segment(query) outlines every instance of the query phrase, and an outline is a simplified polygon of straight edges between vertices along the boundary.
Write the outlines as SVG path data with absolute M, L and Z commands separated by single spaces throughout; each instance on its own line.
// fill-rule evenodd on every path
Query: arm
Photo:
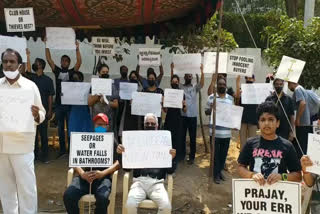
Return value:
M 159 66 L 160 73 L 158 77 L 157 76 L 157 81 L 160 86 L 160 84 L 164 74 L 164 72 L 162 64 Z
M 28 48 L 26 49 L 27 61 L 27 70 L 25 71 L 30 72 L 31 72 L 31 67 L 30 52 Z
M 240 164 L 238 164 L 238 173 L 241 178 L 244 178 L 251 179 L 255 173 L 248 170 L 247 166 Z
M 172 61 L 171 66 L 171 80 L 174 74 L 174 63 Z
M 308 187 L 312 187 L 314 185 L 315 181 L 314 177 L 311 173 L 306 171 L 306 169 L 308 166 L 312 166 L 313 164 L 309 156 L 305 155 L 300 159 L 301 167 L 302 165 L 303 179 L 304 181 Z
M 114 100 L 109 102 L 109 105 L 112 106 L 110 107 L 114 109 L 118 108 L 119 104 L 118 99 L 114 99 Z
M 95 170 L 95 174 L 94 179 L 101 179 L 107 176 L 112 174 L 113 173 L 117 170 L 120 169 L 120 164 L 118 160 L 112 165 L 112 166 L 102 171 L 97 170 L 96 172 Z
M 216 81 L 217 79 L 215 74 L 213 74 L 212 77 L 211 82 L 208 88 L 207 94 L 209 97 L 212 93 L 213 95 L 213 90 L 214 86 L 216 83 Z
M 79 48 L 79 43 L 77 40 L 76 45 L 76 56 L 77 60 L 75 65 L 74 68 L 75 71 L 79 71 L 80 65 L 81 67 L 82 61 L 81 54 Z
M 241 93 L 240 84 L 240 75 L 238 75 L 236 81 L 236 90 L 235 99 L 235 103 L 236 105 L 240 105 L 240 97 Z
M 49 48 L 45 48 L 45 51 L 46 59 L 48 63 L 52 70 L 53 72 L 55 69 L 55 64 L 51 57 L 51 54 Z
M 303 100 L 301 100 L 299 104 L 299 106 L 296 119 L 295 124 L 297 126 L 301 125 L 300 124 L 300 119 L 302 116 L 305 110 L 306 106 L 306 102 Z
M 48 99 L 48 107 L 47 118 L 49 121 L 52 117 L 52 110 L 53 96 L 49 96 Z
M 88 106 L 91 107 L 95 104 L 100 101 L 101 97 L 102 96 L 96 95 L 89 95 L 88 100 Z
M 39 91 L 36 85 L 35 84 L 33 89 L 35 96 L 34 105 L 32 105 L 31 109 L 33 117 L 34 117 L 34 121 L 36 122 L 36 125 L 38 125 L 44 121 L 46 113 L 46 111 L 43 106 L 41 100 L 40 92 Z
M 200 70 L 201 68 L 201 72 L 200 85 L 202 89 L 204 85 L 204 75 L 203 68 L 203 64 L 201 64 Z
M 138 62 L 136 68 L 136 72 L 138 76 L 138 80 L 142 83 L 142 77 L 141 77 L 139 72 L 140 72 L 139 58 L 139 55 L 137 55 Z

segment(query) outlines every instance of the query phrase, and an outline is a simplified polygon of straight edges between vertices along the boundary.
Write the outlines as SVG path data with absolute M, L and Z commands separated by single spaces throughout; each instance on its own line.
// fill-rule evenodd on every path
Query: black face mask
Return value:
M 101 74 L 100 78 L 107 78 L 105 79 L 109 78 L 109 74 Z
M 179 85 L 177 84 L 171 84 L 171 87 L 174 89 L 179 89 Z
M 282 92 L 283 88 L 284 87 L 275 87 L 275 91 L 279 94 Z
M 226 92 L 226 88 L 224 87 L 218 87 L 217 90 L 219 94 L 225 94 Z
M 33 64 L 32 65 L 32 70 L 36 72 L 38 69 L 38 67 L 36 63 L 35 63 Z
M 145 126 L 144 129 L 147 130 L 156 130 L 156 127 L 154 126 Z
M 127 76 L 127 72 L 120 72 L 122 78 L 125 79 Z
M 138 80 L 132 79 L 130 79 L 130 83 L 138 83 Z
M 148 80 L 148 83 L 150 87 L 153 87 L 155 84 L 155 80 Z
M 186 85 L 192 84 L 191 83 L 192 80 L 190 79 L 186 79 L 185 82 Z
M 246 81 L 247 84 L 252 84 L 254 82 L 252 81 Z

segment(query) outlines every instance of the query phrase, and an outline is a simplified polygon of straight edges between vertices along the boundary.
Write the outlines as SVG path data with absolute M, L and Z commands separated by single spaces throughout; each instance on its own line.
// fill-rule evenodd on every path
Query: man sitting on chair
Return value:
M 165 214 L 171 212 L 171 204 L 169 199 L 168 194 L 164 186 L 164 180 L 167 173 L 169 174 L 173 173 L 173 168 L 156 168 L 150 169 L 134 169 L 133 174 L 133 184 L 132 184 L 129 192 L 126 206 L 129 214 L 137 214 L 137 209 L 140 203 L 147 198 L 151 199 L 158 207 L 158 214 Z M 158 121 L 155 115 L 150 113 L 145 116 L 144 121 L 144 130 L 158 130 Z M 126 151 L 122 144 L 119 144 L 117 150 L 117 154 L 121 154 Z M 172 159 L 176 156 L 176 149 L 172 149 L 169 151 L 172 156 Z
M 109 196 L 111 192 L 112 183 L 111 176 L 114 172 L 120 168 L 119 162 L 114 157 L 114 163 L 111 167 L 107 168 L 93 168 L 91 172 L 90 169 L 83 169 L 79 167 L 75 168 L 75 171 L 79 176 L 74 177 L 71 184 L 67 189 L 64 194 L 63 198 L 67 213 L 72 214 L 78 214 L 79 212 L 78 203 L 82 196 L 89 194 L 90 183 L 92 183 L 92 192 L 95 196 L 96 202 L 95 214 L 106 214 L 109 201 Z M 108 117 L 102 113 L 98 113 L 93 119 L 95 131 L 100 133 L 107 132 L 108 124 L 109 124 Z

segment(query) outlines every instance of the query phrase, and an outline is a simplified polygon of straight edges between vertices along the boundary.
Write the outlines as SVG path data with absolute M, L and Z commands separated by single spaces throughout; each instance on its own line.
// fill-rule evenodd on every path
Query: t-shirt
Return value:
M 61 82 L 66 82 L 70 80 L 71 80 L 73 72 L 74 72 L 74 68 L 70 69 L 63 69 L 55 65 L 55 69 L 53 71 L 55 75 L 56 83 L 56 105 L 61 105 Z
M 265 101 L 271 101 L 275 103 L 278 107 L 280 110 L 280 125 L 276 132 L 277 134 L 278 135 L 286 139 L 288 139 L 290 131 L 291 131 L 289 123 L 286 117 L 284 112 L 285 111 L 288 117 L 288 118 L 290 122 L 290 117 L 294 115 L 294 107 L 292 98 L 287 95 L 283 93 L 283 94 L 280 99 L 280 100 L 282 104 L 283 108 L 281 107 L 280 103 L 276 94 L 271 95 L 265 99 L 267 100 Z M 284 107 L 284 111 L 283 110 Z
M 199 84 L 195 84 L 197 85 L 180 85 L 179 89 L 180 87 L 183 91 L 184 89 L 184 93 L 186 100 L 187 111 L 180 114 L 185 117 L 197 117 L 198 115 L 198 109 L 197 94 L 201 89 L 201 85 Z
M 297 112 L 299 111 L 299 107 L 300 101 L 305 101 L 306 103 L 305 109 L 300 119 L 300 126 L 307 126 L 311 125 L 311 116 L 312 116 L 309 109 L 309 98 L 306 91 L 301 85 L 297 86 L 293 94 L 293 100 L 296 106 L 295 105 Z
M 250 138 L 244 146 L 243 150 L 241 151 L 238 159 L 238 163 L 242 165 L 249 166 L 250 171 L 263 174 L 266 179 L 270 174 L 275 173 L 281 174 L 291 172 L 297 172 L 301 171 L 301 166 L 296 152 L 292 144 L 287 140 L 281 137 L 271 141 L 265 139 L 261 136 L 255 136 L 257 137 Z

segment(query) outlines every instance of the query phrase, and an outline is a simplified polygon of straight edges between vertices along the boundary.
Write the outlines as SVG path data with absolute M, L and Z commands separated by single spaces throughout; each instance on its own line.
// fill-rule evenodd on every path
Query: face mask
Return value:
M 171 87 L 174 89 L 178 89 L 179 87 L 179 85 L 177 84 L 171 84 Z
M 279 94 L 282 92 L 283 88 L 284 87 L 275 87 L 275 91 Z
M 185 82 L 186 86 L 187 85 L 191 84 L 191 79 L 186 79 Z
M 222 87 L 218 87 L 217 90 L 219 94 L 224 94 L 226 92 L 226 88 Z
M 149 87 L 150 85 L 151 87 L 155 85 L 155 81 L 153 80 L 148 80 Z
M 156 130 L 156 127 L 154 126 L 145 126 L 144 129 L 147 130 Z
M 33 63 L 35 64 L 32 64 L 32 70 L 36 72 L 38 69 L 38 68 L 37 64 Z
M 109 74 L 101 74 L 100 78 L 107 78 L 105 79 L 109 78 Z
M 19 74 L 19 67 L 17 70 L 12 72 L 13 71 L 3 71 L 4 74 L 7 78 L 12 80 L 16 78 Z
M 101 126 L 97 126 L 96 128 L 95 126 L 95 132 L 99 133 L 103 133 L 107 132 L 107 128 Z
M 247 84 L 252 84 L 254 82 L 252 81 L 246 81 Z
M 120 72 L 122 78 L 126 78 L 127 76 L 127 72 Z
M 130 83 L 138 83 L 138 81 L 134 79 L 132 79 L 131 78 Z

